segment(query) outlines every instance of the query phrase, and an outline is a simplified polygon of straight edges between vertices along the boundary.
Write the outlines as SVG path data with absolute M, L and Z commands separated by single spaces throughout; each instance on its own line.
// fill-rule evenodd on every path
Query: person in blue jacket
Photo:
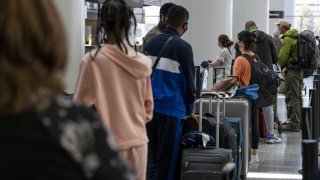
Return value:
M 144 52 L 154 60 L 156 59 L 165 43 L 170 37 L 174 37 L 164 48 L 163 52 L 160 56 L 160 60 L 151 78 L 154 101 L 154 116 L 152 121 L 147 124 L 147 131 L 149 140 L 148 149 L 148 159 L 147 180 L 156 179 L 163 180 L 167 179 L 169 180 L 173 179 L 178 156 L 180 140 L 182 132 L 182 121 L 187 115 L 191 115 L 195 97 L 195 93 L 193 51 L 191 45 L 182 39 L 180 37 L 187 31 L 188 27 L 189 13 L 183 6 L 175 6 L 169 9 L 167 17 L 167 28 L 161 33 L 148 41 L 144 48 Z

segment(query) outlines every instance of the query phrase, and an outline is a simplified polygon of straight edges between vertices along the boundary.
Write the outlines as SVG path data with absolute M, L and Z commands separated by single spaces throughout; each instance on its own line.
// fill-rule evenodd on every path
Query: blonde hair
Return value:
M 4 8 L 0 12 L 0 47 L 1 45 L 0 54 L 0 114 L 12 114 L 22 112 L 40 106 L 41 102 L 47 99 L 47 95 L 62 92 L 63 88 L 62 77 L 65 68 L 67 56 L 66 51 L 66 44 L 62 24 L 54 7 L 50 0 L 2 0 L 1 3 Z

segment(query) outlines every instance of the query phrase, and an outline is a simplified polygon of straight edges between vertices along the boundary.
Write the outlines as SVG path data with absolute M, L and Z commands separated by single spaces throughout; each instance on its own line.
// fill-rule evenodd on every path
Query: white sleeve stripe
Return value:
M 179 67 L 180 65 L 178 62 L 167 58 L 163 58 L 161 57 L 157 66 L 156 69 L 162 70 L 174 73 L 180 73 Z M 157 57 L 155 56 L 148 56 L 152 59 L 152 63 L 153 65 Z

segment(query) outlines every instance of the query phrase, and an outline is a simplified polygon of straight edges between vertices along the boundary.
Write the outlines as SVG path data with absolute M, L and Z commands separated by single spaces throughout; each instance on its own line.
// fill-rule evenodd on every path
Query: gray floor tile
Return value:
M 255 178 L 246 178 L 252 180 L 264 179 L 265 180 L 286 179 L 290 179 L 290 175 L 295 176 L 291 178 L 294 179 L 301 179 L 302 177 L 298 172 L 302 165 L 301 144 L 301 132 L 284 132 L 279 136 L 282 138 L 283 142 L 279 144 L 265 144 L 263 140 L 260 141 L 259 146 L 258 154 L 260 163 L 252 163 L 249 167 L 249 173 L 268 173 Z M 285 96 L 279 93 L 278 98 L 278 115 L 280 120 L 284 122 L 287 118 L 286 111 Z M 307 88 L 306 95 L 303 91 L 303 96 L 304 106 L 308 103 L 309 90 L 312 86 L 313 78 L 308 78 L 303 80 Z M 284 178 L 279 177 L 277 178 L 268 178 L 271 174 L 289 174 Z

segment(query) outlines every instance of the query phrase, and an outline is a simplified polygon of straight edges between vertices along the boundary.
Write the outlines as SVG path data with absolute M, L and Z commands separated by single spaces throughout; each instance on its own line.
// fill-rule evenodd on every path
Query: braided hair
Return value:
M 129 46 L 133 47 L 137 53 L 136 45 L 131 45 L 129 38 L 129 33 L 132 23 L 134 28 L 134 37 L 136 32 L 136 21 L 135 16 L 132 9 L 128 6 L 124 0 L 106 0 L 103 4 L 100 12 L 98 18 L 98 26 L 97 31 L 96 42 L 98 46 L 98 50 L 96 51 L 96 55 L 101 47 L 101 44 L 108 42 L 108 38 L 107 34 L 115 36 L 116 43 L 122 52 L 129 53 L 122 39 L 122 32 L 125 36 L 125 39 Z

